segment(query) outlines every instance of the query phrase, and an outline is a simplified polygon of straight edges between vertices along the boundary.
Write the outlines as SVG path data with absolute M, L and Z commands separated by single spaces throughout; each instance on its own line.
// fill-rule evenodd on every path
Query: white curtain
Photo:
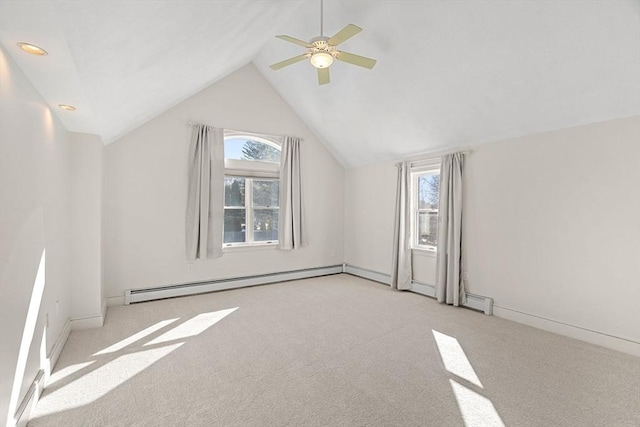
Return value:
M 281 153 L 279 199 L 279 249 L 290 250 L 299 248 L 306 245 L 306 238 L 302 192 L 300 158 L 300 138 L 285 136 L 282 147 Z
M 393 289 L 406 290 L 411 288 L 412 273 L 411 256 L 410 215 L 409 200 L 409 184 L 410 174 L 408 162 L 401 162 L 396 165 L 398 170 L 397 181 L 396 204 L 394 228 L 394 234 L 391 278 L 391 286 Z
M 442 156 L 440 179 L 440 188 L 438 226 L 437 264 L 436 273 L 436 295 L 439 302 L 457 306 L 466 302 L 466 297 L 462 273 L 462 222 L 463 208 L 462 204 L 463 186 L 463 174 L 464 156 L 461 152 Z
M 191 260 L 218 257 L 222 256 L 222 241 L 224 214 L 224 138 L 223 129 L 216 128 L 196 123 L 193 128 L 188 160 L 188 191 L 186 215 L 186 248 L 187 258 Z

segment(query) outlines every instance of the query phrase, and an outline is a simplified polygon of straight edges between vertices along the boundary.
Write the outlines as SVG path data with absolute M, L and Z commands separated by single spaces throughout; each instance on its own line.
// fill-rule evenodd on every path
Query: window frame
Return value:
M 411 249 L 420 251 L 425 254 L 433 256 L 437 256 L 437 246 L 420 244 L 419 227 L 419 212 L 436 212 L 439 216 L 439 209 L 420 209 L 418 201 L 419 199 L 419 179 L 421 176 L 436 175 L 440 175 L 440 162 L 438 158 L 437 164 L 435 161 L 415 167 L 412 167 L 410 171 L 411 183 L 411 199 L 410 203 L 411 217 Z
M 280 243 L 278 239 L 266 241 L 254 241 L 254 209 L 273 209 L 279 212 L 280 206 L 275 207 L 271 206 L 267 207 L 253 205 L 253 194 L 254 180 L 263 181 L 273 181 L 280 182 L 279 171 L 280 167 L 279 163 L 251 160 L 229 159 L 225 158 L 225 183 L 228 178 L 245 179 L 245 194 L 244 207 L 223 205 L 224 211 L 231 209 L 245 209 L 245 241 L 224 243 L 224 214 L 222 219 L 223 223 L 223 237 L 222 241 L 223 251 L 228 249 L 276 247 Z M 228 139 L 247 139 L 269 145 L 281 151 L 282 141 L 279 137 L 229 130 L 224 130 L 224 142 Z

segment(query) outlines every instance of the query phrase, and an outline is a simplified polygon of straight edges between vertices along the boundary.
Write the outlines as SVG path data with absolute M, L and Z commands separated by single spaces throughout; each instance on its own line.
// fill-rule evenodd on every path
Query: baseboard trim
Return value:
M 71 319 L 67 319 L 62 329 L 42 366 L 41 367 L 16 411 L 14 418 L 16 421 L 15 427 L 26 427 L 30 419 L 32 412 L 48 382 L 51 373 L 55 367 L 62 351 L 71 333 Z
M 101 310 L 100 314 L 71 318 L 70 320 L 71 330 L 81 330 L 94 328 L 98 328 L 103 326 L 107 311 L 108 304 L 108 300 L 106 298 L 102 304 Z
M 102 305 L 101 313 L 103 318 L 103 324 L 106 317 L 107 309 L 108 307 L 107 300 L 108 299 L 104 298 Z
M 435 285 L 422 282 L 414 280 L 412 280 L 412 286 L 411 291 L 434 298 L 436 297 Z
M 104 317 L 102 313 L 101 314 L 80 317 L 72 318 L 70 320 L 71 331 L 80 330 L 103 327 L 104 322 Z
M 123 296 L 115 296 L 113 297 L 107 297 L 107 305 L 108 307 L 125 305 L 125 297 Z
M 390 275 L 383 273 L 356 266 L 345 264 L 344 271 L 345 273 L 364 278 L 385 284 L 390 285 L 391 282 Z M 493 312 L 493 299 L 488 297 L 472 294 L 467 292 L 467 302 L 461 305 L 464 307 L 480 311 L 490 316 Z M 436 298 L 435 285 L 415 280 L 412 280 L 412 286 L 410 291 L 434 298 Z
M 392 284 L 391 283 L 391 279 L 389 274 L 387 274 L 375 271 L 369 269 L 363 268 L 348 264 L 345 264 L 344 272 L 355 276 L 371 280 L 388 285 Z
M 497 305 L 494 305 L 494 315 L 502 318 L 520 323 L 540 329 L 601 346 L 629 354 L 640 357 L 640 343 L 630 340 L 591 330 L 530 314 Z
M 68 339 L 71 332 L 71 319 L 67 319 L 67 320 L 51 351 L 49 358 L 49 366 L 50 372 L 53 371 L 61 353 Z
M 488 315 L 493 315 L 551 332 L 609 348 L 640 357 L 640 343 L 630 340 L 586 329 L 507 308 L 495 305 L 492 298 L 471 293 L 467 293 L 467 302 L 462 306 L 481 311 Z M 390 275 L 356 266 L 345 264 L 344 269 L 345 273 L 382 283 L 390 286 Z M 414 280 L 410 291 L 435 298 L 435 285 Z
M 125 290 L 124 303 L 126 305 L 133 303 L 183 296 L 205 293 L 273 283 L 330 275 L 335 274 L 339 274 L 343 272 L 343 264 L 330 266 L 313 268 L 277 273 L 216 280 L 204 282 L 191 283 L 151 288 Z
M 16 421 L 16 427 L 26 427 L 31 415 L 31 413 L 38 401 L 44 387 L 44 381 L 45 373 L 43 369 L 40 369 L 30 386 L 24 398 L 18 407 L 14 417 Z

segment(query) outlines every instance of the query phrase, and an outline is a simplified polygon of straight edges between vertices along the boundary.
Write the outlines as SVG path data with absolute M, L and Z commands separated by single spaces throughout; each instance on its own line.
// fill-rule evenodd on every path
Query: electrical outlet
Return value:
M 463 274 L 463 279 L 466 281 L 468 281 L 468 271 L 464 271 Z
M 189 271 L 189 272 L 193 271 L 193 263 L 188 263 L 187 266 L 187 271 Z
M 49 328 L 49 313 L 46 313 L 46 327 Z

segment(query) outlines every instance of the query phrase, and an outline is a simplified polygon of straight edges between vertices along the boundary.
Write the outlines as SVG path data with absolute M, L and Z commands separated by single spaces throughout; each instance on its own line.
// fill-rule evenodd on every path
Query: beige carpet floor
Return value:
M 332 276 L 110 308 L 104 328 L 72 332 L 49 382 L 28 426 L 467 426 L 483 425 L 534 426 L 640 426 L 640 359 L 614 351 L 469 310 L 441 305 L 429 298 L 408 292 L 396 292 L 381 284 L 346 275 Z

